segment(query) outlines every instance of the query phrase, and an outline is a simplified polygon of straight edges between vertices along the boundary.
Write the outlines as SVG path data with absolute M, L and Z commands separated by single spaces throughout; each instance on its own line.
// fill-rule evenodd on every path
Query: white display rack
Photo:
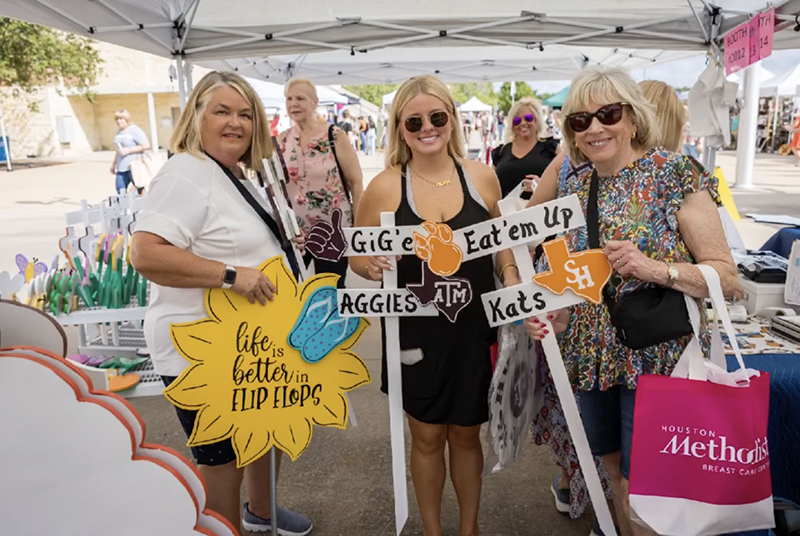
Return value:
M 88 308 L 68 314 L 56 315 L 55 319 L 62 325 L 73 325 L 78 327 L 78 352 L 89 356 L 116 355 L 128 357 L 137 357 L 137 350 L 147 347 L 142 326 L 147 308 L 133 305 L 118 309 L 96 308 Z M 123 397 L 129 398 L 147 396 L 157 396 L 162 393 L 164 386 L 162 380 L 154 371 L 152 362 L 149 360 L 130 371 L 140 375 L 140 383 L 133 389 L 119 393 Z

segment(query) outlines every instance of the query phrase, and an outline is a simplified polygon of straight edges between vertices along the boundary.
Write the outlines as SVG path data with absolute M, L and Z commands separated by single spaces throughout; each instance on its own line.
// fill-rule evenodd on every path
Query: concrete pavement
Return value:
M 296 462 L 284 464 L 279 487 L 281 504 L 310 516 L 316 524 L 314 534 L 320 536 L 376 536 L 392 534 L 394 525 L 387 400 L 379 391 L 380 363 L 380 333 L 376 323 L 359 342 L 358 351 L 370 367 L 373 383 L 350 394 L 360 426 L 345 431 L 317 428 L 309 450 Z M 49 262 L 58 249 L 57 243 L 64 231 L 64 213 L 78 208 L 82 198 L 94 203 L 113 193 L 114 177 L 108 171 L 112 153 L 97 153 L 52 166 L 27 169 L 20 167 L 12 173 L 0 169 L 0 269 L 14 270 L 14 255 L 19 252 Z M 556 512 L 549 489 L 552 478 L 557 472 L 548 448 L 527 445 L 513 469 L 485 478 L 480 520 L 481 534 L 496 536 L 525 536 L 532 535 L 587 536 L 591 527 L 591 514 L 574 521 Z M 733 192 L 743 218 L 738 226 L 748 247 L 759 247 L 778 227 L 758 224 L 743 217 L 746 211 L 800 216 L 800 170 L 792 166 L 790 158 L 759 154 L 756 159 L 755 190 Z M 172 407 L 160 396 L 131 401 L 147 423 L 147 442 L 165 444 L 191 457 Z M 458 508 L 452 485 L 447 483 L 442 513 L 446 536 L 458 535 Z M 382 169 L 382 155 L 361 158 L 366 182 Z M 735 175 L 735 154 L 721 152 L 717 161 L 730 181 Z M 410 477 L 411 517 L 404 535 L 421 534 Z

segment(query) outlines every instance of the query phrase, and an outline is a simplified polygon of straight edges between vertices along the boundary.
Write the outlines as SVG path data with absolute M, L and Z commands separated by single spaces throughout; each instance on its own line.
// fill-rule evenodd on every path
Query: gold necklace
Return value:
M 445 180 L 436 182 L 432 181 L 428 179 L 423 176 L 418 172 L 409 164 L 409 168 L 410 168 L 412 172 L 425 182 L 433 185 L 438 188 L 440 188 L 451 184 L 454 175 L 456 170 L 455 165 L 449 178 Z

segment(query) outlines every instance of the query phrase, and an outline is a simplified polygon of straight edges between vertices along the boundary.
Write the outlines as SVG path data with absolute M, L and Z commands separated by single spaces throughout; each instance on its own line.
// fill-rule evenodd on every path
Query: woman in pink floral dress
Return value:
M 345 132 L 317 116 L 318 99 L 315 86 L 306 79 L 291 79 L 285 86 L 286 110 L 295 125 L 279 135 L 279 142 L 289 173 L 288 191 L 302 231 L 307 234 L 317 220 L 331 221 L 331 212 L 338 207 L 342 210 L 342 227 L 352 226 L 355 211 L 363 191 L 362 174 L 357 155 L 349 141 Z M 347 264 L 346 258 L 333 262 L 312 258 L 309 252 L 305 260 L 307 265 L 313 261 L 316 273 L 335 273 L 340 275 L 339 285 L 343 288 Z

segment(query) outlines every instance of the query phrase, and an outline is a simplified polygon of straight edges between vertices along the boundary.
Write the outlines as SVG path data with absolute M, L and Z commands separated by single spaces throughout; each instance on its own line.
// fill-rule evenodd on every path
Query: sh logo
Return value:
M 567 276 L 566 281 L 571 285 L 577 285 L 578 289 L 581 290 L 588 288 L 595 287 L 588 266 L 584 265 L 577 268 L 574 260 L 568 260 L 564 265 L 564 269 L 573 275 L 573 279 Z

